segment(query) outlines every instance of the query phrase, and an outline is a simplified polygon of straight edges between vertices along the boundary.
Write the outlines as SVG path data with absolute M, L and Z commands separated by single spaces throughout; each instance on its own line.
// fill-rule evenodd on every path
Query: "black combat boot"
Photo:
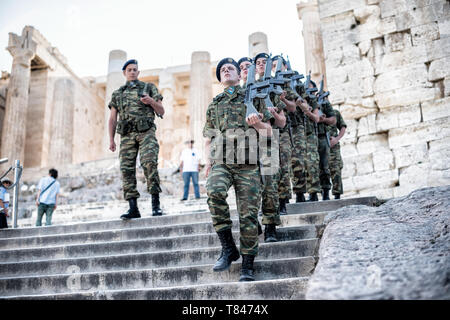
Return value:
M 263 233 L 261 225 L 258 220 L 258 236 L 262 234 Z
M 155 216 L 162 216 L 162 211 L 160 208 L 160 204 L 159 193 L 155 194 L 152 194 L 152 215 Z
M 128 200 L 130 208 L 127 213 L 122 215 L 120 218 L 123 220 L 128 220 L 141 217 L 139 210 L 137 206 L 137 198 L 132 198 Z
M 329 189 L 323 189 L 322 194 L 322 199 L 323 201 L 330 200 L 329 193 Z
M 318 198 L 317 193 L 311 193 L 309 197 L 308 202 L 313 202 L 318 201 Z
M 255 256 L 253 255 L 242 255 L 242 264 L 241 273 L 239 281 L 241 282 L 246 281 L 255 281 L 253 264 L 254 262 Z
M 306 202 L 305 198 L 303 193 L 296 193 L 296 203 L 302 202 Z
M 276 229 L 276 225 L 274 224 L 270 224 L 265 226 L 264 238 L 266 243 L 273 242 L 278 242 Z
M 231 229 L 226 229 L 228 230 L 217 232 L 222 246 L 221 254 L 214 266 L 212 270 L 216 272 L 228 270 L 232 262 L 238 260 L 240 256 L 240 254 L 234 242 Z
M 280 215 L 286 215 L 287 213 L 286 205 L 287 199 L 279 199 L 279 211 Z
M 340 194 L 334 194 L 334 199 L 340 199 Z

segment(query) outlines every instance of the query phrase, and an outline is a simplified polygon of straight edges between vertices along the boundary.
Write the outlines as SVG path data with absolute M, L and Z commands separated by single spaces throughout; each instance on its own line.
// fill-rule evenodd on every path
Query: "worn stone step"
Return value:
M 150 252 L 146 253 L 98 256 L 91 257 L 33 261 L 29 262 L 7 263 L 0 263 L 0 278 L 11 277 L 19 275 L 46 275 L 71 273 L 71 270 L 75 269 L 79 272 L 93 272 L 127 270 L 142 268 L 154 268 L 169 267 L 204 264 L 210 264 L 215 262 L 221 251 L 221 247 L 212 247 L 210 248 L 201 248 L 167 251 Z M 310 256 L 314 255 L 317 242 L 316 238 L 312 239 L 296 240 L 282 242 L 270 243 L 260 243 L 257 259 L 263 259 L 268 258 L 277 259 Z
M 67 293 L 75 291 L 82 292 L 89 292 L 105 290 L 119 290 L 142 289 L 194 285 L 222 282 L 236 282 L 239 278 L 241 267 L 241 261 L 233 263 L 228 271 L 222 272 L 213 272 L 213 264 L 193 266 L 136 270 L 112 272 L 88 273 L 44 276 L 22 277 L 0 279 L 0 296 L 4 297 L 9 296 Z M 310 276 L 315 264 L 315 259 L 311 257 L 302 257 L 298 258 L 260 260 L 254 263 L 256 281 L 265 280 Z
M 18 299 L 22 300 L 27 299 L 42 300 L 46 299 L 59 300 L 79 300 L 83 299 L 88 300 L 304 300 L 309 277 L 296 277 L 294 278 L 280 279 L 249 282 L 227 282 L 211 284 L 148 289 L 124 290 L 115 290 L 87 292 L 78 292 L 62 294 L 53 294 L 16 296 L 10 297 L 7 299 Z
M 88 244 L 80 244 L 26 249 L 0 250 L 0 262 L 8 263 L 55 259 L 76 258 L 103 255 L 109 255 L 139 253 L 167 250 L 175 250 L 198 248 L 213 247 L 220 246 L 220 242 L 216 233 L 208 233 L 183 236 L 176 236 L 164 238 L 132 240 L 94 243 Z M 300 225 L 300 226 L 277 228 L 278 240 L 283 241 L 316 238 L 317 234 L 315 225 Z M 235 241 L 239 243 L 239 231 L 235 230 L 233 234 Z M 260 236 L 260 241 L 263 241 L 263 236 Z
M 352 198 L 336 200 L 321 201 L 313 202 L 291 203 L 286 205 L 288 215 L 289 214 L 300 214 L 318 212 L 323 212 L 334 211 L 340 208 L 351 205 L 360 205 L 375 206 L 380 201 L 375 197 L 359 197 L 357 198 Z
M 203 210 L 191 212 L 186 212 L 182 214 L 172 215 L 166 215 L 158 217 L 146 217 L 124 221 L 118 218 L 114 220 L 112 220 L 79 223 L 68 225 L 55 225 L 43 227 L 38 227 L 11 229 L 2 229 L 0 232 L 0 239 L 23 237 L 40 236 L 61 234 L 85 232 L 91 232 L 118 229 L 130 229 L 138 227 L 150 227 L 158 225 L 169 225 L 207 221 L 211 221 L 211 217 L 209 211 Z
M 26 248 L 37 248 L 75 244 L 85 244 L 98 242 L 131 240 L 155 238 L 178 236 L 209 233 L 216 233 L 211 221 L 204 222 L 181 224 L 175 224 L 158 226 L 144 227 L 139 227 L 101 231 L 72 233 L 66 234 L 47 235 L 26 237 L 0 239 L 0 250 Z M 282 218 L 286 225 L 295 225 L 297 221 L 300 224 L 309 219 L 302 219 L 295 215 L 287 215 Z M 239 227 L 237 217 L 233 218 L 233 230 L 238 230 Z M 139 225 L 140 221 L 128 221 Z
M 182 214 L 159 216 L 161 217 L 148 217 L 126 221 L 120 219 L 100 221 L 79 223 L 68 225 L 54 225 L 46 227 L 38 227 L 11 229 L 0 229 L 0 240 L 5 239 L 24 237 L 41 236 L 63 234 L 68 234 L 84 232 L 91 232 L 120 229 L 129 229 L 143 227 L 150 227 L 160 225 L 165 225 L 184 224 L 198 222 L 211 222 L 211 217 L 209 211 L 199 210 L 198 211 L 188 212 Z M 322 224 L 325 212 L 319 213 L 299 215 L 294 218 L 293 215 L 285 216 L 281 216 L 282 225 L 305 224 Z M 231 217 L 237 219 L 237 212 L 232 210 Z

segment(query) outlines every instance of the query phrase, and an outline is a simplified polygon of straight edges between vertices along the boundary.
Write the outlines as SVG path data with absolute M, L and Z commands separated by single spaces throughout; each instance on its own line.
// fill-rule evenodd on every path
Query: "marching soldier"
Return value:
M 276 173 L 269 175 L 264 175 L 264 187 L 262 195 L 262 212 L 263 216 L 262 223 L 265 227 L 264 234 L 265 242 L 277 242 L 276 226 L 281 224 L 279 208 L 279 203 L 278 188 L 280 177 L 280 169 L 279 167 Z M 274 107 L 268 107 L 269 112 L 274 116 L 273 128 L 279 130 L 285 127 L 286 123 L 286 118 L 283 110 L 285 109 L 286 105 L 281 101 L 280 96 L 270 92 L 270 99 Z M 265 53 L 260 53 L 254 57 L 256 68 L 256 74 L 260 75 L 258 81 L 262 81 L 265 73 L 267 59 L 270 57 Z M 270 160 L 273 149 L 278 148 L 280 141 L 274 138 L 270 141 L 269 154 L 261 154 L 261 166 L 266 167 L 274 165 Z M 272 64 L 269 69 L 272 70 Z
M 301 99 L 298 99 L 296 105 L 299 107 L 296 111 L 297 126 L 295 126 L 293 131 L 294 141 L 294 146 L 292 160 L 293 182 L 293 190 L 296 195 L 296 202 L 305 202 L 304 193 L 308 192 L 310 196 L 308 201 L 318 201 L 317 193 L 320 192 L 319 167 L 318 141 L 315 124 L 319 122 L 317 98 L 307 93 L 305 86 L 298 86 L 296 89 Z M 312 83 L 308 87 L 313 88 Z
M 339 111 L 335 109 L 333 109 L 336 117 L 336 121 L 335 125 L 330 126 L 330 152 L 329 165 L 332 183 L 333 187 L 332 189 L 332 193 L 335 199 L 340 199 L 340 195 L 343 194 L 343 187 L 342 180 L 341 171 L 343 167 L 343 162 L 341 157 L 340 146 L 339 142 L 344 135 L 346 130 L 347 126 Z
M 296 106 L 296 102 L 299 97 L 297 93 L 291 89 L 288 82 L 283 87 L 284 92 L 280 97 L 281 101 L 286 105 L 285 109 L 286 119 L 286 126 L 280 129 L 280 166 L 281 170 L 278 190 L 279 196 L 279 209 L 280 215 L 287 214 L 286 205 L 291 197 L 291 181 L 290 177 L 293 142 L 292 127 L 293 118 Z M 279 58 L 281 58 L 282 63 L 281 72 L 286 71 L 287 67 L 287 63 L 283 57 L 279 56 L 275 56 L 273 59 L 273 64 L 272 71 L 275 72 Z
M 331 188 L 330 178 L 331 180 L 329 165 L 330 144 L 328 133 L 328 126 L 336 125 L 336 118 L 332 107 L 330 103 L 326 97 L 325 97 L 319 107 L 321 114 L 317 127 L 319 147 L 318 150 L 319 153 L 320 183 L 322 190 L 322 200 L 330 200 L 329 195 L 329 191 Z M 315 88 L 317 86 L 312 80 L 311 82 Z
M 113 153 L 116 149 L 114 137 L 116 131 L 121 136 L 119 156 L 123 187 L 124 197 L 129 203 L 130 208 L 126 214 L 122 215 L 120 219 L 127 220 L 141 217 L 137 204 L 137 198 L 141 197 L 137 190 L 136 173 L 136 159 L 139 152 L 141 162 L 147 182 L 147 190 L 152 196 L 153 217 L 163 215 L 160 206 L 159 194 L 161 191 L 158 170 L 158 159 L 159 145 L 155 135 L 156 127 L 154 121 L 156 116 L 162 117 L 164 113 L 162 102 L 163 98 L 154 84 L 139 81 L 138 61 L 129 59 L 122 68 L 127 83 L 114 92 L 108 106 L 111 110 L 109 124 L 110 149 Z M 119 115 L 119 121 L 116 120 Z
M 253 265 L 254 259 L 258 252 L 258 209 L 261 198 L 261 177 L 255 156 L 253 162 L 249 155 L 242 164 L 235 161 L 242 150 L 226 150 L 227 157 L 224 159 L 223 149 L 225 140 L 231 140 L 233 146 L 240 139 L 255 128 L 260 134 L 270 136 L 272 132 L 271 125 L 266 121 L 272 121 L 273 117 L 260 100 L 255 100 L 255 107 L 259 114 L 251 114 L 246 119 L 245 90 L 239 86 L 240 74 L 239 66 L 233 58 L 225 58 L 219 62 L 216 71 L 217 78 L 225 88 L 224 92 L 215 97 L 208 107 L 206 115 L 206 121 L 203 133 L 207 140 L 205 148 L 210 155 L 207 160 L 206 167 L 208 204 L 211 214 L 213 225 L 219 237 L 222 247 L 221 255 L 213 267 L 214 272 L 228 270 L 232 262 L 238 260 L 242 254 L 242 265 L 240 281 L 251 281 L 255 280 Z M 240 231 L 240 252 L 238 251 L 232 236 L 232 222 L 230 218 L 229 206 L 226 200 L 230 186 L 234 186 L 239 215 Z M 251 149 L 255 147 L 247 139 L 245 147 L 246 154 L 250 154 Z M 229 160 L 231 154 L 233 160 Z

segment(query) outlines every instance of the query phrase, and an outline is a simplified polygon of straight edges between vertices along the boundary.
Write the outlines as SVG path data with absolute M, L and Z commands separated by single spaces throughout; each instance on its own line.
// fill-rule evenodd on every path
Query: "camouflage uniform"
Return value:
M 147 183 L 147 189 L 150 194 L 157 194 L 161 193 L 160 182 L 157 168 L 158 166 L 158 159 L 159 145 L 155 135 L 156 127 L 154 122 L 155 116 L 155 112 L 151 106 L 143 104 L 140 100 L 140 96 L 145 92 L 156 101 L 162 101 L 163 97 L 159 93 L 155 85 L 148 83 L 138 81 L 128 82 L 113 93 L 108 107 L 117 109 L 119 113 L 119 120 L 117 126 L 117 133 L 121 134 L 119 155 L 123 186 L 124 197 L 126 201 L 132 198 L 139 198 L 140 194 L 137 190 L 136 171 L 136 160 L 138 152 L 140 156 L 140 163 L 143 168 Z
M 240 224 L 240 254 L 245 255 L 258 255 L 258 211 L 261 199 L 261 177 L 258 165 L 249 161 L 244 164 L 229 163 L 229 161 L 220 161 L 222 145 L 214 140 L 218 141 L 219 131 L 223 137 L 228 129 L 238 129 L 250 131 L 245 119 L 246 109 L 244 102 L 245 90 L 237 86 L 231 86 L 214 98 L 212 102 L 208 107 L 206 114 L 206 122 L 203 131 L 203 135 L 208 138 L 212 138 L 211 145 L 211 158 L 216 159 L 212 164 L 212 168 L 207 180 L 206 186 L 208 197 L 207 202 L 210 210 L 214 228 L 218 232 L 231 229 L 232 225 L 228 204 L 226 200 L 229 188 L 234 185 Z M 255 100 L 255 108 L 264 115 L 263 122 L 274 118 L 259 100 Z M 257 147 L 247 142 L 245 150 Z M 227 150 L 228 155 L 237 156 L 235 148 L 231 153 Z
M 278 191 L 281 174 L 281 170 L 279 166 L 278 167 L 273 175 L 264 175 L 263 180 L 262 205 L 262 212 L 263 216 L 262 221 L 263 226 L 271 224 L 280 225 L 281 223 L 279 211 L 279 195 Z M 280 140 L 283 129 L 278 128 L 277 126 L 273 125 L 272 127 L 279 130 L 279 136 L 275 137 L 276 133 L 274 131 L 274 135 L 268 147 L 268 153 L 266 158 L 265 155 L 261 154 L 261 165 L 265 167 L 275 166 L 275 164 L 270 161 L 272 147 L 280 150 L 281 146 L 281 142 Z M 270 98 L 274 107 L 278 109 L 278 113 L 285 109 L 286 105 L 283 103 L 278 95 L 271 93 Z
M 286 200 L 291 199 L 291 181 L 290 177 L 291 169 L 291 163 L 293 144 L 292 122 L 291 117 L 289 111 L 285 108 L 284 110 L 286 118 L 286 126 L 280 130 L 280 161 L 281 175 L 278 190 L 280 200 L 281 198 Z M 286 92 L 286 99 L 290 101 L 296 101 L 298 98 L 298 94 L 290 88 L 289 84 L 286 84 L 283 88 Z
M 324 123 L 318 123 L 317 125 L 319 144 L 318 150 L 320 159 L 319 165 L 320 169 L 320 184 L 322 189 L 331 190 L 330 176 L 329 161 L 330 148 L 327 141 L 327 132 L 329 126 Z M 320 109 L 327 118 L 335 116 L 334 112 L 330 103 L 326 99 Z
M 293 189 L 295 193 L 316 193 L 320 192 L 319 163 L 317 129 L 313 120 L 310 120 L 297 106 L 297 113 L 296 111 L 298 126 L 293 130 L 294 134 L 294 150 L 292 159 L 293 179 Z M 304 99 L 305 99 L 312 108 L 311 112 L 318 108 L 317 98 L 309 98 L 303 86 L 299 86 L 297 89 L 297 93 Z
M 330 149 L 329 167 L 330 169 L 331 178 L 333 186 L 332 193 L 335 194 L 343 194 L 343 189 L 341 171 L 343 167 L 343 162 L 341 157 L 340 146 L 339 141 L 334 147 Z M 339 111 L 334 109 L 335 114 L 336 118 L 336 124 L 333 126 L 329 126 L 330 136 L 337 137 L 338 135 L 338 129 L 341 130 L 342 128 L 347 126 Z

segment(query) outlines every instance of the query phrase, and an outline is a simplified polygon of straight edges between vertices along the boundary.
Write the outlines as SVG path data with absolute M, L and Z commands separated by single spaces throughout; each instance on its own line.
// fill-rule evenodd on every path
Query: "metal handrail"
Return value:
M 13 224 L 12 228 L 17 228 L 18 208 L 18 202 L 19 190 L 20 180 L 22 176 L 23 168 L 24 167 L 20 166 L 20 162 L 21 161 L 17 160 L 15 162 L 15 166 L 11 166 L 0 178 L 0 180 L 4 178 L 11 170 L 14 170 L 14 183 L 10 186 L 6 188 L 5 186 L 5 189 L 9 190 L 14 188 L 13 194 L 14 192 L 13 211 L 12 216 Z M 5 159 L 0 159 L 0 164 L 2 164 L 8 162 L 8 158 L 3 158 Z

